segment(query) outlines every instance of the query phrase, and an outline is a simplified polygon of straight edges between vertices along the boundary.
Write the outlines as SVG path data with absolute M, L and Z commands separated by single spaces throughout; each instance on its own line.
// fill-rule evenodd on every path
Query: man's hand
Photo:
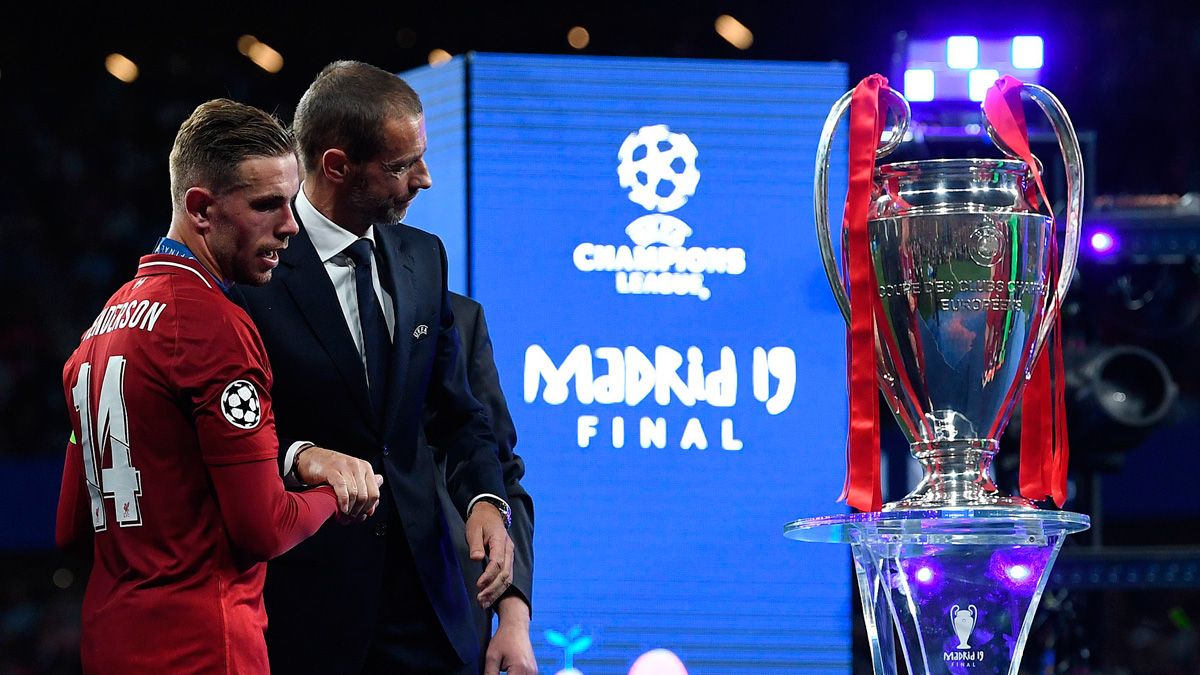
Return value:
M 484 675 L 497 675 L 502 671 L 506 671 L 511 675 L 536 675 L 537 669 L 529 634 L 530 615 L 528 606 L 522 598 L 515 596 L 501 598 L 496 605 L 499 620 L 497 630 L 489 643 L 485 659 Z
M 466 523 L 466 537 L 471 559 L 475 561 L 488 561 L 482 574 L 477 582 L 477 587 L 480 591 L 476 598 L 483 608 L 490 607 L 510 585 L 513 575 L 514 547 L 505 527 L 504 520 L 495 505 L 479 500 L 472 508 Z
M 373 514 L 378 504 L 383 477 L 374 473 L 369 462 L 321 447 L 311 446 L 300 451 L 296 458 L 295 473 L 297 478 L 306 484 L 328 484 L 334 489 L 339 505 L 339 519 L 349 522 L 361 521 Z

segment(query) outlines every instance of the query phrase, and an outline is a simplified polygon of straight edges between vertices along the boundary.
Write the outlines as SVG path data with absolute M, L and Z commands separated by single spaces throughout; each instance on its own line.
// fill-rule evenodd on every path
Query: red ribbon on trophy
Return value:
M 1060 312 L 1054 310 L 1055 324 L 1051 337 L 1037 358 L 1023 396 L 1021 409 L 1020 492 L 1024 497 L 1034 500 L 1052 498 L 1060 508 L 1065 501 L 1067 485 L 1068 442 L 1065 415 L 1065 388 L 1062 352 Z M 1030 201 L 1037 209 L 1039 195 L 1053 223 L 1053 213 L 1046 196 L 1039 168 L 1030 148 L 1021 96 L 1022 82 L 1010 76 L 1003 76 L 987 91 L 983 106 L 984 114 L 998 137 L 1014 153 L 1027 164 L 1036 184 L 1038 192 Z M 1050 279 L 1058 279 L 1058 258 L 1056 228 L 1052 227 L 1050 239 Z M 1058 302 L 1057 289 L 1052 287 L 1050 301 L 1052 305 Z
M 851 98 L 849 144 L 849 185 L 843 217 L 843 228 L 847 235 L 844 257 L 848 275 L 851 315 L 847 351 L 848 355 L 849 409 L 850 430 L 847 445 L 847 476 L 840 500 L 861 511 L 877 511 L 882 508 L 877 371 L 875 351 L 876 313 L 879 302 L 875 272 L 871 257 L 867 226 L 876 154 L 886 117 L 886 108 L 880 108 L 880 89 L 887 89 L 887 79 L 876 74 L 863 79 L 856 87 Z

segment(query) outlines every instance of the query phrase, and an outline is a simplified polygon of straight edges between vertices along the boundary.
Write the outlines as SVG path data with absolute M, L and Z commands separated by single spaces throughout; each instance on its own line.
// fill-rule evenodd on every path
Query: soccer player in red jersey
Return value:
M 74 434 L 68 448 L 57 520 L 58 546 L 90 553 L 94 561 L 83 604 L 82 663 L 87 673 L 223 673 L 243 675 L 268 672 L 262 592 L 266 562 L 312 534 L 341 506 L 344 520 L 364 519 L 376 506 L 381 479 L 364 460 L 326 486 L 303 492 L 285 492 L 279 473 L 277 445 L 270 395 L 272 372 L 259 334 L 249 317 L 223 294 L 230 283 L 264 285 L 297 226 L 289 203 L 299 187 L 293 138 L 274 117 L 254 108 L 223 99 L 201 104 L 180 127 L 170 157 L 173 210 L 171 228 L 154 253 L 141 258 L 136 275 L 109 299 L 64 368 L 64 386 Z

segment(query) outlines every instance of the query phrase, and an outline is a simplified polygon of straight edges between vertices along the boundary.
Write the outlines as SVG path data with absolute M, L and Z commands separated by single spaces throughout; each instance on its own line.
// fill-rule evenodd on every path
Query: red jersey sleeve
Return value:
M 192 412 L 203 460 L 210 466 L 278 457 L 278 448 L 270 397 L 272 377 L 265 349 L 255 327 L 242 311 L 222 296 L 215 302 L 192 302 L 180 297 L 178 329 L 172 361 L 172 377 Z
M 84 555 L 90 553 L 93 531 L 93 526 L 90 516 L 90 498 L 87 492 L 82 464 L 82 452 L 80 446 L 73 442 L 68 442 L 56 519 L 56 544 L 62 551 Z
M 298 493 L 285 491 L 273 459 L 211 466 L 209 470 L 230 539 L 241 550 L 262 561 L 281 555 L 317 531 L 338 507 L 333 489 L 326 486 Z

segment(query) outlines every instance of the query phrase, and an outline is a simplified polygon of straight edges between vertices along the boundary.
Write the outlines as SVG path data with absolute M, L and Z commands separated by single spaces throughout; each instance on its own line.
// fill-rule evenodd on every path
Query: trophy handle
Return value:
M 833 252 L 832 237 L 828 215 L 828 176 L 832 141 L 839 122 L 849 108 L 853 91 L 847 92 L 835 103 L 826 120 L 819 140 L 814 181 L 814 213 L 817 237 L 825 270 L 836 300 L 846 321 L 850 322 L 850 306 L 844 283 L 839 272 L 837 260 Z M 902 141 L 908 129 L 911 116 L 910 106 L 906 99 L 897 92 L 889 88 L 883 88 L 880 92 L 881 97 L 896 114 L 896 122 L 891 130 L 889 140 L 876 149 L 876 159 L 882 158 L 893 152 Z
M 1069 286 L 1076 266 L 1081 227 L 1084 183 L 1083 164 L 1078 140 L 1068 114 L 1058 99 L 1049 90 L 1037 85 L 1024 83 L 1021 90 L 1040 107 L 1052 125 L 1063 157 L 1067 181 L 1066 237 L 1059 277 L 1056 282 L 1054 293 L 1046 297 L 1044 319 L 1039 329 L 1033 355 L 1039 354 L 1054 323 L 1051 311 L 1058 311 Z M 999 137 L 992 125 L 984 115 L 985 127 L 990 138 L 1003 153 L 1014 159 L 1020 159 Z M 1034 157 L 1038 163 L 1041 170 L 1041 161 Z M 1050 236 L 1058 236 L 1054 231 Z

